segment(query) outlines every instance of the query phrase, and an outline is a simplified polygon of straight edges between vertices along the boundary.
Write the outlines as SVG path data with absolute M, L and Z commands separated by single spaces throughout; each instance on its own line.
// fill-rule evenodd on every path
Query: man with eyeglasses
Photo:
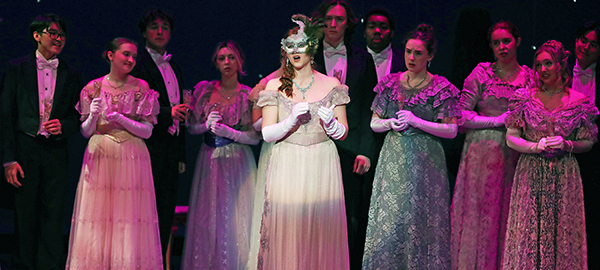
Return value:
M 600 232 L 597 227 L 600 227 L 600 202 L 597 198 L 600 194 L 600 146 L 596 142 L 590 151 L 585 153 L 576 154 L 581 173 L 583 187 L 588 251 L 588 265 L 589 269 L 600 269 L 600 257 L 592 255 L 600 254 Z M 597 65 L 600 54 L 600 23 L 593 21 L 589 21 L 578 28 L 576 32 L 577 37 L 575 50 L 576 62 L 571 66 L 573 74 L 573 80 L 572 89 L 580 92 L 589 97 L 592 102 L 598 107 L 600 94 L 600 81 L 598 73 Z M 596 124 L 600 125 L 600 117 L 596 119 Z
M 79 99 L 79 93 L 83 86 L 79 71 L 57 56 L 63 49 L 66 39 L 66 27 L 64 22 L 58 15 L 48 14 L 39 16 L 31 23 L 29 32 L 37 44 L 37 50 L 33 53 L 10 62 L 0 84 L 1 90 L 0 127 L 2 158 L 6 180 L 14 187 L 15 199 L 15 232 L 17 243 L 11 263 L 11 269 L 59 269 L 63 267 L 62 262 L 64 248 L 62 231 L 64 204 L 66 190 L 68 159 L 67 138 L 78 131 L 80 125 L 79 114 L 75 107 Z

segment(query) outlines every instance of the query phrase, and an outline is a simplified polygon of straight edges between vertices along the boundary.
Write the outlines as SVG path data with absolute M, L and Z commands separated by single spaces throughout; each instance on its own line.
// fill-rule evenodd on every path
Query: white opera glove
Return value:
M 90 105 L 90 113 L 88 117 L 81 125 L 80 129 L 82 133 L 82 135 L 86 138 L 88 138 L 92 136 L 96 130 L 97 126 L 97 121 L 102 109 L 102 98 L 98 97 L 93 99 Z
M 382 133 L 392 129 L 395 131 L 402 131 L 408 128 L 408 124 L 404 123 L 402 123 L 396 119 L 395 118 L 383 119 L 382 119 L 377 116 L 372 116 L 372 119 L 370 123 L 370 126 L 373 131 L 377 133 Z
M 122 115 L 121 113 L 114 111 L 106 115 L 107 120 L 110 122 L 115 122 L 119 124 L 133 134 L 139 137 L 146 139 L 150 137 L 152 133 L 153 125 L 147 122 L 139 122 Z
M 507 144 L 510 148 L 522 153 L 532 153 L 537 154 L 543 151 L 548 151 L 552 150 L 546 145 L 546 138 L 542 138 L 537 142 L 531 142 L 526 140 L 520 136 L 520 131 L 517 129 L 508 128 L 506 136 Z
M 338 122 L 334 117 L 334 113 L 333 109 L 337 105 L 333 104 L 330 108 L 321 106 L 318 111 L 319 116 L 323 122 L 323 126 L 326 133 L 329 136 L 333 139 L 338 140 L 343 137 L 346 132 L 346 127 Z
M 256 135 L 256 131 L 252 130 L 245 132 L 239 131 L 232 128 L 224 124 L 216 123 L 211 126 L 211 132 L 218 136 L 228 138 L 237 142 L 244 144 L 253 145 L 257 145 L 260 140 Z
M 594 142 L 587 140 L 580 140 L 574 141 L 566 140 L 561 136 L 553 136 L 551 137 L 546 137 L 546 146 L 551 149 L 558 149 L 564 151 L 575 153 L 581 153 L 586 152 L 590 150 Z
M 282 121 L 278 123 L 267 126 L 265 126 L 262 130 L 263 139 L 267 142 L 273 142 L 278 140 L 284 137 L 294 126 L 297 122 L 300 116 L 309 112 L 309 105 L 306 101 L 301 103 L 297 103 L 292 109 L 292 112 L 287 118 Z
M 457 136 L 458 127 L 456 124 L 440 123 L 435 122 L 427 121 L 415 116 L 411 111 L 401 110 L 396 113 L 398 120 L 402 123 L 406 123 L 414 127 L 438 137 L 446 138 L 451 139 Z
M 192 134 L 202 134 L 210 130 L 213 125 L 218 122 L 221 121 L 222 117 L 220 115 L 218 111 L 211 111 L 209 115 L 207 116 L 207 120 L 203 123 L 188 125 L 187 130 Z
M 262 118 L 260 118 L 255 122 L 253 123 L 253 127 L 255 131 L 261 132 L 262 128 Z
M 495 117 L 478 116 L 472 117 L 474 118 L 470 120 L 466 120 L 462 127 L 464 127 L 472 129 L 489 128 L 494 127 L 500 127 L 505 125 L 504 122 L 509 112 L 505 112 L 499 116 Z

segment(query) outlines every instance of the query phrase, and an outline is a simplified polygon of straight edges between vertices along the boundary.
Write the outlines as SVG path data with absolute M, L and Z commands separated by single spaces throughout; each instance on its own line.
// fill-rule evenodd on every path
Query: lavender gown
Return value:
M 532 154 L 521 154 L 517 165 L 512 189 L 502 269 L 587 269 L 587 256 L 583 193 L 579 167 L 574 155 L 570 153 L 555 153 L 554 155 Z M 543 137 L 560 135 L 567 140 L 586 140 L 595 141 L 598 130 L 593 121 L 598 114 L 598 109 L 585 98 L 568 103 L 553 110 L 546 109 L 543 104 L 533 97 L 535 90 L 530 88 L 517 91 L 511 100 L 509 107 L 510 113 L 505 122 L 507 127 L 521 130 L 523 139 L 536 143 Z
M 182 269 L 245 269 L 249 255 L 252 219 L 254 187 L 256 178 L 256 162 L 249 146 L 216 136 L 210 132 L 206 132 L 198 155 L 190 197 L 185 248 L 182 264 Z M 236 101 L 229 105 L 210 103 L 210 98 L 213 93 L 216 81 L 202 81 L 195 87 L 194 96 L 193 119 L 200 119 L 199 122 L 205 122 L 208 115 L 211 111 L 218 110 L 222 118 L 221 123 L 237 130 L 246 130 L 252 128 L 251 110 L 252 106 L 248 96 L 250 88 L 244 85 L 236 96 Z
M 487 269 L 491 270 L 498 269 L 501 264 L 512 183 L 519 153 L 509 148 L 506 144 L 506 128 L 504 127 L 469 129 L 466 136 L 456 181 L 451 209 L 451 217 L 452 235 L 451 239 L 452 269 Z M 532 69 L 522 65 L 525 81 L 522 85 L 512 85 L 502 80 L 494 74 L 492 63 L 480 63 L 465 80 L 460 100 L 462 115 L 461 122 L 472 119 L 476 116 L 496 117 L 507 111 L 509 99 L 517 89 L 533 85 Z

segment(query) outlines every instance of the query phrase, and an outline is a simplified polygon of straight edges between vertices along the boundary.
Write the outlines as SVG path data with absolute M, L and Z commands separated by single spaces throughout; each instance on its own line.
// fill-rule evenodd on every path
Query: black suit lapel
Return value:
M 32 54 L 24 67 L 25 84 L 25 88 L 29 97 L 30 105 L 37 116 L 40 113 L 39 108 L 39 94 L 37 72 L 37 66 L 35 54 Z
M 159 95 L 160 104 L 170 104 L 166 87 L 161 73 L 156 64 L 150 55 L 146 48 L 143 48 L 140 56 L 142 64 L 147 71 L 150 77 L 153 82 L 147 82 L 155 88 L 153 90 L 158 91 Z
M 57 75 L 54 94 L 53 97 L 53 107 L 58 104 L 58 99 L 59 101 L 64 90 L 66 81 L 68 75 L 68 71 L 66 65 L 66 64 L 60 62 L 60 59 L 59 61 L 59 65 L 57 69 Z M 51 112 L 50 118 L 51 120 L 53 115 L 56 110 L 52 109 Z

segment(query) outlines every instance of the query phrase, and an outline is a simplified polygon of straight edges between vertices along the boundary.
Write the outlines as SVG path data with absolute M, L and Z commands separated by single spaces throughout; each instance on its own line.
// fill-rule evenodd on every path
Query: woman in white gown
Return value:
M 289 36 L 282 40 L 282 46 L 287 55 L 287 63 L 282 77 L 268 82 L 265 91 L 261 92 L 258 104 L 262 108 L 263 114 L 262 134 L 265 141 L 274 143 L 266 172 L 265 200 L 261 231 L 261 244 L 258 261 L 258 269 L 349 269 L 346 220 L 341 172 L 338 153 L 332 139 L 344 139 L 347 134 L 347 124 L 345 106 L 349 101 L 347 87 L 340 84 L 338 80 L 314 71 L 311 65 L 311 57 L 318 45 L 318 37 L 322 32 L 322 23 L 313 21 L 302 15 L 296 15 L 291 18 L 301 26 L 291 30 Z

